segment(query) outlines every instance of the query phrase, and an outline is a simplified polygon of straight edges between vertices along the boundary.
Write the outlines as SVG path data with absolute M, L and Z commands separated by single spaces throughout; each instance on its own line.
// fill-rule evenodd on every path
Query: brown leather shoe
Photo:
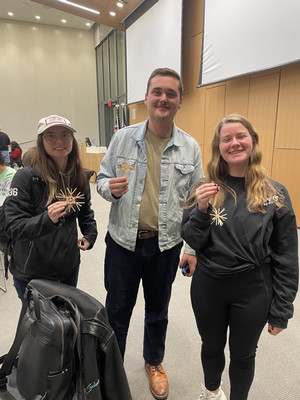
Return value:
M 152 394 L 155 398 L 160 400 L 165 399 L 168 397 L 168 381 L 167 376 L 165 373 L 161 364 L 157 366 L 153 366 L 147 363 L 145 363 L 145 368 L 149 376 L 149 384 L 150 390 Z

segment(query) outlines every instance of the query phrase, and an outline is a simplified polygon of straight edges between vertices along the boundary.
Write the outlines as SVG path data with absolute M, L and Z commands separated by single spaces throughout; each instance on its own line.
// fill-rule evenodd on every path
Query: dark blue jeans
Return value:
M 161 252 L 158 246 L 158 237 L 147 239 L 137 239 L 135 252 L 130 251 L 118 245 L 107 232 L 105 240 L 107 245 L 105 259 L 105 285 L 107 292 L 106 307 L 110 323 L 115 332 L 121 353 L 124 359 L 126 341 L 131 315 L 136 302 L 140 281 L 142 281 L 144 293 L 145 305 L 144 336 L 143 356 L 146 362 L 152 365 L 159 365 L 164 358 L 165 342 L 168 320 L 168 309 L 171 293 L 172 284 L 175 278 L 178 267 L 182 242 L 169 250 Z
M 14 285 L 18 295 L 19 298 L 23 303 L 25 291 L 28 283 L 30 282 L 28 281 L 22 281 L 14 277 L 13 276 Z M 75 287 L 77 286 L 79 271 L 79 266 L 67 279 L 61 282 L 62 283 Z
M 227 340 L 227 332 L 229 327 L 229 340 L 230 360 L 229 371 L 231 387 L 230 400 L 247 400 L 249 391 L 254 377 L 255 359 L 257 344 L 263 328 L 266 324 L 273 295 L 272 285 L 271 270 L 269 265 L 261 265 L 248 272 L 236 274 L 224 279 L 220 279 L 210 276 L 197 267 L 192 280 L 191 291 L 192 304 L 198 328 L 202 341 L 201 357 L 205 380 L 205 385 L 208 390 L 216 390 L 220 385 L 221 377 L 225 364 L 224 350 Z

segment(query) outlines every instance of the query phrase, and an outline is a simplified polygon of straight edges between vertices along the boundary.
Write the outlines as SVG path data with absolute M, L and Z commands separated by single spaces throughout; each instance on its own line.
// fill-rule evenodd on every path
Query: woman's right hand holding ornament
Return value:
M 196 201 L 197 199 L 198 208 L 200 211 L 206 213 L 209 206 L 209 200 L 214 197 L 215 197 L 219 190 L 219 186 L 216 183 L 212 182 L 210 183 L 204 184 L 197 188 L 195 193 Z

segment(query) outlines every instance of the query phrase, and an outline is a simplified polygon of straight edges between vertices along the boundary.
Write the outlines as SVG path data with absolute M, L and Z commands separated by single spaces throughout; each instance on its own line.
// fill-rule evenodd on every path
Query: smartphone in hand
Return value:
M 188 276 L 188 275 L 190 272 L 189 266 L 187 262 L 188 261 L 185 261 L 182 268 L 181 267 L 181 271 L 184 276 Z

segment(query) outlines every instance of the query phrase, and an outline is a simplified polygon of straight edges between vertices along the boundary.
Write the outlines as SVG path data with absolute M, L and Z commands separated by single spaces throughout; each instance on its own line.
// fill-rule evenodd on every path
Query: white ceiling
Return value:
M 11 20 L 36 24 L 45 24 L 69 28 L 89 30 L 95 22 L 100 24 L 109 26 L 113 28 L 124 30 L 124 19 L 145 0 L 69 0 L 80 5 L 100 11 L 99 15 L 70 6 L 55 0 L 0 0 L 0 20 Z M 115 18 L 109 15 L 109 11 L 114 11 L 116 14 Z M 117 5 L 117 1 L 124 5 L 121 9 Z M 11 18 L 7 12 L 13 12 L 14 14 Z M 66 20 L 66 24 L 61 22 L 62 18 Z M 39 20 L 35 19 L 36 15 L 40 16 Z M 90 26 L 85 25 L 90 22 Z

